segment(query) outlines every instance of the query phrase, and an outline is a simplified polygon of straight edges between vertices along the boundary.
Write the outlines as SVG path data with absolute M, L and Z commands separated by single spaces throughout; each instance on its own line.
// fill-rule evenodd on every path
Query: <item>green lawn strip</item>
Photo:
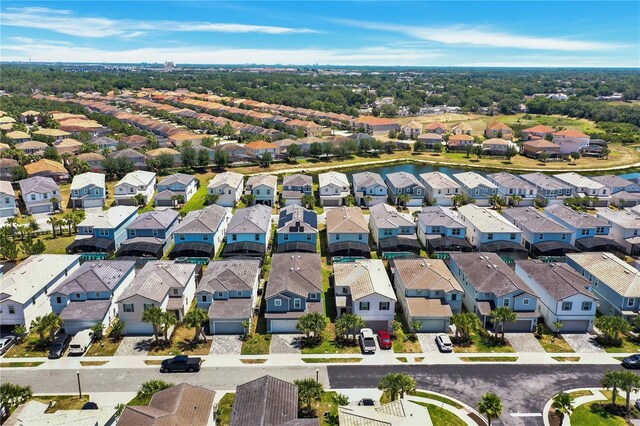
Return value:
M 98 342 L 94 342 L 87 351 L 85 356 L 113 356 L 117 351 L 123 339 L 116 340 L 109 337 L 105 337 Z
M 456 345 L 453 352 L 460 353 L 514 353 L 515 351 L 513 347 L 506 341 L 503 342 L 499 337 L 497 338 L 485 330 L 481 330 L 478 332 L 473 332 L 471 335 L 471 344 L 467 346 L 462 346 Z
M 560 356 L 555 356 L 551 358 L 553 359 L 560 362 L 576 362 L 580 361 L 581 358 L 580 357 Z
M 576 390 L 578 391 L 566 392 L 574 399 L 585 396 L 592 396 L 593 394 L 594 393 L 590 390 Z
M 335 323 L 329 323 L 325 329 L 323 336 L 323 340 L 319 343 L 312 346 L 306 346 L 301 349 L 301 353 L 304 355 L 319 354 L 361 354 L 360 348 L 356 341 L 344 341 L 340 339 L 337 339 L 335 332 Z
M 241 351 L 241 355 L 264 355 L 269 354 L 270 345 L 271 341 L 271 335 L 267 334 L 255 334 L 243 342 Z
M 397 360 L 404 363 L 407 363 L 408 361 L 407 357 L 396 357 Z
M 432 404 L 415 401 L 410 401 L 416 404 L 427 408 L 430 417 L 432 422 L 433 426 L 466 426 L 466 422 L 455 414 L 445 409 Z
M 202 209 L 205 205 L 208 188 L 207 187 L 207 182 L 202 182 L 199 188 L 189 201 L 188 200 L 180 210 L 181 213 L 185 214 L 189 212 Z
M 303 362 L 308 363 L 357 363 L 362 361 L 362 358 L 301 358 Z
M 266 359 L 241 359 L 240 361 L 244 364 L 262 364 L 266 362 L 268 360 Z
M 81 399 L 75 395 L 39 395 L 32 398 L 39 402 L 49 405 L 49 408 L 45 409 L 45 413 L 53 413 L 59 410 L 81 410 L 85 403 L 90 401 L 89 395 L 83 395 Z
M 83 366 L 101 366 L 106 364 L 110 361 L 80 361 L 80 364 Z
M 36 367 L 43 364 L 45 362 L 3 362 L 1 363 L 0 364 L 0 368 L 25 367 Z
M 395 338 L 393 341 L 393 349 L 395 353 L 421 353 L 422 349 L 418 339 L 411 331 L 403 314 L 401 313 L 395 313 L 395 320 L 401 323 L 401 328 L 395 332 Z
M 447 404 L 459 409 L 463 408 L 463 406 L 457 402 L 446 397 L 428 392 L 420 391 L 416 391 L 411 393 L 409 395 L 426 398 L 439 401 Z
M 621 340 L 620 346 L 605 346 L 604 349 L 607 353 L 635 353 L 640 352 L 640 347 L 638 344 L 626 337 Z
M 593 401 L 579 406 L 574 409 L 570 417 L 572 426 L 573 425 L 604 426 L 626 426 L 627 422 L 621 417 L 612 415 L 603 408 L 603 403 L 606 404 L 606 401 Z
M 465 362 L 514 362 L 518 360 L 518 357 L 500 356 L 482 356 L 478 357 L 460 357 L 459 359 Z
M 335 401 L 335 397 L 337 393 L 333 391 L 327 391 L 323 393 L 322 398 L 320 402 L 316 407 L 316 414 L 320 421 L 320 426 L 333 426 L 337 424 L 334 420 L 338 418 L 338 406 Z
M 226 393 L 221 399 L 218 403 L 216 414 L 216 422 L 217 426 L 228 426 L 230 423 L 233 406 L 236 397 L 235 393 Z
M 554 333 L 543 323 L 543 334 L 538 340 L 541 345 L 546 352 L 551 353 L 571 353 L 576 352 L 561 335 L 556 337 Z
M 147 365 L 161 365 L 162 361 L 163 360 L 144 360 L 144 363 Z
M 49 349 L 50 344 L 47 342 L 40 342 L 39 337 L 37 333 L 30 333 L 21 344 L 17 344 L 9 348 L 3 358 L 5 361 L 11 358 L 15 358 L 48 357 Z

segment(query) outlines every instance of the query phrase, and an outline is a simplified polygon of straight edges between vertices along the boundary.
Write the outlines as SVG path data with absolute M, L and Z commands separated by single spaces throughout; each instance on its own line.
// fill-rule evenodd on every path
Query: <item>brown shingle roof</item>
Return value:
M 296 385 L 270 376 L 265 376 L 244 384 L 237 387 L 235 400 L 231 417 L 230 426 L 274 426 L 283 425 L 298 418 L 298 389 Z

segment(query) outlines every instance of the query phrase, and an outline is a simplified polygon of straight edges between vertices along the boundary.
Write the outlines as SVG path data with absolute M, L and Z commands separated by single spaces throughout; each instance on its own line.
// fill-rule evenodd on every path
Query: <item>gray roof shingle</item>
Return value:
M 49 177 L 35 176 L 19 181 L 20 189 L 23 195 L 34 192 L 42 194 L 43 193 L 48 193 L 54 191 L 60 191 L 59 187 L 53 179 Z
M 193 211 L 189 212 L 175 230 L 174 233 L 183 234 L 206 233 L 214 233 L 219 227 L 227 213 L 227 209 L 223 207 L 213 204 L 201 210 Z
M 271 207 L 259 204 L 250 207 L 236 210 L 230 222 L 226 234 L 264 233 L 269 231 L 271 220 Z
M 218 260 L 210 262 L 202 278 L 198 284 L 196 292 L 206 292 L 213 293 L 219 291 L 241 291 L 252 290 L 257 279 L 260 269 L 260 259 L 228 259 L 226 260 Z
M 135 261 L 111 260 L 103 260 L 99 261 L 90 261 L 83 264 L 54 289 L 49 292 L 50 295 L 56 293 L 67 295 L 73 293 L 100 292 L 109 291 L 113 291 L 118 284 L 135 266 Z
M 288 291 L 306 298 L 309 293 L 322 291 L 322 268 L 319 254 L 315 253 L 279 253 L 273 254 L 268 284 L 266 288 L 265 297 L 269 298 L 284 291 Z
M 170 209 L 166 209 L 164 210 L 156 210 L 143 213 L 136 218 L 127 228 L 128 229 L 142 230 L 143 229 L 167 229 L 177 218 L 179 214 L 176 210 Z
M 527 275 L 539 285 L 557 301 L 560 301 L 573 295 L 580 294 L 588 296 L 596 299 L 594 295 L 586 289 L 591 286 L 590 282 L 583 277 L 565 263 L 548 263 L 537 260 L 519 260 L 516 263 Z
M 260 378 L 238 386 L 236 390 L 236 397 L 231 416 L 230 426 L 279 426 L 298 418 L 298 389 L 296 385 L 270 376 L 264 376 Z

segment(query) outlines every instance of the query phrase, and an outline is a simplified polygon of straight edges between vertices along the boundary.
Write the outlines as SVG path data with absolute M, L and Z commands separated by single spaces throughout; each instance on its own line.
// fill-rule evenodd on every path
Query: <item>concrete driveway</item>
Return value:
M 212 343 L 211 347 L 210 354 L 215 355 L 240 355 L 242 346 L 242 341 L 241 336 L 237 335 L 213 335 L 212 338 Z
M 562 336 L 576 352 L 597 353 L 601 353 L 605 352 L 603 348 L 594 340 L 596 336 L 587 333 L 573 334 L 567 334 L 563 333 Z
M 146 356 L 149 349 L 153 341 L 153 337 L 145 336 L 128 336 L 124 337 L 118 349 L 115 354 L 115 356 Z
M 534 333 L 505 333 L 505 337 L 517 352 L 521 352 L 525 353 L 529 352 L 539 352 L 544 353 L 545 351 L 533 334 Z
M 441 353 L 435 341 L 436 336 L 441 333 L 417 333 L 418 339 L 424 353 Z
M 273 354 L 301 354 L 301 340 L 303 336 L 298 334 L 272 334 L 271 340 L 270 353 Z

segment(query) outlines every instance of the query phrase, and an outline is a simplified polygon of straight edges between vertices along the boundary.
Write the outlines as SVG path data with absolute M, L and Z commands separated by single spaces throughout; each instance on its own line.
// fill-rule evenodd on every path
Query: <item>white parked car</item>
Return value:
M 0 355 L 1 355 L 7 352 L 9 348 L 15 344 L 16 343 L 15 339 L 16 340 L 14 336 L 5 336 L 7 337 L 0 338 Z
M 443 333 L 436 335 L 436 342 L 441 352 L 452 352 L 453 350 L 453 345 L 448 335 Z
M 361 348 L 363 353 L 376 353 L 376 347 L 375 336 L 372 330 L 368 328 L 364 328 L 360 330 L 360 342 Z
M 79 356 L 83 354 L 87 350 L 91 343 L 93 334 L 91 330 L 82 330 L 73 337 L 69 346 L 69 355 L 75 355 Z

